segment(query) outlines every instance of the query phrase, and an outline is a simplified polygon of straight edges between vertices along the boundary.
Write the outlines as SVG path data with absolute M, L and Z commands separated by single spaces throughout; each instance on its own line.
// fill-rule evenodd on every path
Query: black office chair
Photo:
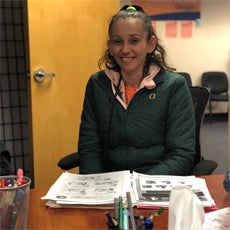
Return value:
M 191 86 L 192 86 L 192 80 L 190 74 L 186 72 L 176 72 L 179 74 L 185 77 L 186 80 L 188 85 Z
M 227 102 L 229 101 L 228 88 L 228 78 L 226 74 L 227 73 L 215 71 L 208 71 L 210 72 L 205 72 L 203 73 L 201 78 L 203 87 L 208 87 L 210 91 L 209 106 L 209 116 L 211 122 L 212 120 L 212 102 L 215 101 L 223 101 Z
M 204 175 L 209 175 L 217 168 L 217 164 L 215 161 L 211 160 L 207 160 L 203 158 L 201 153 L 200 138 L 200 132 L 203 122 L 203 120 L 205 109 L 209 100 L 210 94 L 210 92 L 208 88 L 197 86 L 189 86 L 190 92 L 192 97 L 195 110 L 196 129 L 195 140 L 196 145 L 195 146 L 195 152 L 196 150 L 195 159 L 195 166 L 192 171 L 191 175 L 199 176 Z
M 6 151 L 5 145 L 1 142 L 0 143 L 0 176 L 9 175 L 11 174 L 11 158 L 10 153 L 7 149 Z
M 72 153 L 67 155 L 59 160 L 58 165 L 57 163 L 58 167 L 59 167 L 64 170 L 69 170 L 79 166 L 79 156 L 78 152 L 74 152 Z
M 195 162 L 195 166 L 191 173 L 193 175 L 197 176 L 204 175 L 208 175 L 212 173 L 216 168 L 217 167 L 217 163 L 215 161 L 209 160 L 204 159 L 201 155 L 200 138 L 200 131 L 203 120 L 204 113 L 206 106 L 207 105 L 210 93 L 208 89 L 203 87 L 193 86 L 189 86 L 190 91 L 193 101 L 195 110 L 196 128 L 196 135 L 195 140 L 196 144 L 195 151 L 196 149 Z M 76 151 L 64 157 L 58 162 L 58 166 L 62 169 L 64 170 L 68 170 L 79 166 L 79 155 Z

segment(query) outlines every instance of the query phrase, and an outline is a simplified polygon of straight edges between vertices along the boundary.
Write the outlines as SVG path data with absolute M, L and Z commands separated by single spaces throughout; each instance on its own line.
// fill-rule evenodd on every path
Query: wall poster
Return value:
M 127 1 L 121 0 L 121 2 L 124 6 L 124 2 L 126 4 L 138 5 L 142 7 L 150 17 L 152 21 L 153 20 L 159 21 L 160 20 L 195 20 L 200 19 L 201 4 L 201 0 L 131 0 Z

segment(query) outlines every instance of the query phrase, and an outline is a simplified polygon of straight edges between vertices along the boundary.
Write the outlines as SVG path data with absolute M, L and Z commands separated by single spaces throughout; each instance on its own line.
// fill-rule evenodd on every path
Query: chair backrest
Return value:
M 186 72 L 176 72 L 179 74 L 185 77 L 186 80 L 189 86 L 192 86 L 192 80 L 190 74 Z
M 202 86 L 207 87 L 210 89 L 210 93 L 212 94 L 216 94 L 227 93 L 228 91 L 228 78 L 226 74 L 226 73 L 218 71 L 211 71 L 207 72 L 204 72 L 201 77 L 202 82 Z
M 195 156 L 195 165 L 201 161 L 201 155 L 200 138 L 200 134 L 201 126 L 203 122 L 204 113 L 209 99 L 210 93 L 210 92 L 207 88 L 198 86 L 189 86 L 189 87 L 193 102 L 195 111 L 196 128 L 195 145 L 196 143 L 195 148 L 196 153 Z
M 11 174 L 11 159 L 10 152 L 7 150 L 6 149 L 3 143 L 4 142 L 0 142 L 0 176 L 7 175 Z

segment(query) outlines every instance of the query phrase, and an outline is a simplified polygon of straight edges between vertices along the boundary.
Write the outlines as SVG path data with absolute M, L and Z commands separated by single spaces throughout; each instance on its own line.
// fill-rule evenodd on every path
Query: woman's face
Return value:
M 116 22 L 115 22 L 111 28 L 110 39 L 108 42 L 108 48 L 110 53 L 114 58 L 120 67 L 122 74 L 128 75 L 137 73 L 139 74 L 143 74 L 143 69 L 147 53 L 151 53 L 154 49 L 156 45 L 156 40 L 154 36 L 147 42 L 147 31 L 144 30 L 143 22 L 139 19 L 131 18 L 127 18 L 125 19 L 120 19 Z

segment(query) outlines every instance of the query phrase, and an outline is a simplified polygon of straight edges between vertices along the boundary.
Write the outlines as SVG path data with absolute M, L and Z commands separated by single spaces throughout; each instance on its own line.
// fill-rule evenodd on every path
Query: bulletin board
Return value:
M 142 7 L 149 16 L 150 16 L 151 20 L 195 20 L 200 19 L 201 4 L 200 0 L 132 0 L 129 2 L 133 5 L 138 5 Z

